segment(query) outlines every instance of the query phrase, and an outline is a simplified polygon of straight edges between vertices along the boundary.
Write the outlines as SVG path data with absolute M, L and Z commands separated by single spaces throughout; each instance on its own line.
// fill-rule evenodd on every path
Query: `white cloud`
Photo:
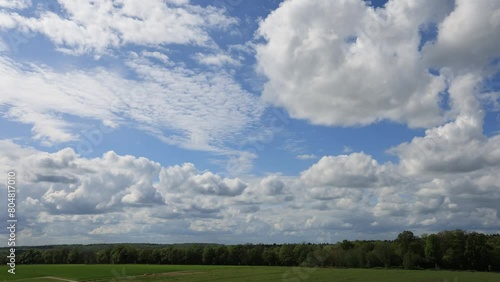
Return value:
M 100 213 L 115 209 L 122 205 L 135 204 L 157 204 L 162 203 L 162 198 L 153 187 L 153 182 L 160 169 L 160 165 L 143 158 L 137 158 L 130 156 L 119 156 L 112 152 L 105 153 L 102 158 L 90 159 L 79 158 L 72 149 L 65 149 L 53 154 L 40 153 L 26 158 L 21 169 L 25 174 L 28 181 L 35 183 L 46 183 L 49 187 L 41 199 L 42 205 L 48 208 L 49 212 L 56 213 L 76 214 L 83 213 Z
M 201 64 L 218 66 L 219 67 L 225 65 L 240 65 L 239 61 L 226 54 L 208 54 L 196 53 L 194 57 L 196 61 Z
M 498 38 L 500 38 L 500 6 L 498 1 L 492 0 L 471 1 L 463 0 L 457 0 L 453 12 L 440 23 L 438 27 L 439 31 L 436 42 L 427 44 L 424 48 L 423 53 L 428 64 L 435 68 L 450 67 L 458 71 L 469 71 L 480 70 L 494 59 L 500 57 L 500 51 L 498 47 Z
M 411 127 L 429 127 L 446 122 L 447 114 L 439 105 L 440 93 L 445 90 L 444 76 L 432 76 L 427 69 L 447 70 L 451 68 L 458 73 L 465 70 L 482 70 L 484 66 L 500 56 L 497 46 L 500 8 L 497 1 L 457 1 L 455 8 L 446 1 L 389 1 L 384 8 L 376 9 L 366 6 L 363 1 L 299 1 L 287 1 L 260 23 L 259 34 L 267 42 L 256 46 L 259 70 L 268 78 L 263 94 L 264 99 L 287 109 L 292 117 L 305 119 L 314 124 L 348 126 L 369 124 L 383 120 L 390 120 L 407 124 Z M 438 36 L 436 42 L 427 42 L 420 53 L 419 48 L 422 39 L 420 32 L 422 28 L 433 23 L 438 24 Z
M 316 187 L 330 186 L 337 187 L 352 187 L 359 188 L 376 186 L 378 180 L 379 166 L 376 160 L 372 159 L 372 157 L 362 153 L 354 153 L 349 155 L 331 156 L 326 156 L 322 158 L 310 168 L 302 173 L 301 178 L 306 184 L 307 186 Z
M 487 137 L 483 135 L 483 126 L 484 112 L 477 98 L 474 94 L 474 90 L 480 81 L 479 77 L 471 74 L 467 74 L 454 79 L 450 86 L 449 90 L 452 107 L 451 111 L 457 113 L 456 119 L 442 126 L 426 130 L 425 137 L 416 137 L 409 143 L 403 143 L 390 151 L 398 154 L 403 170 L 407 173 L 415 175 L 436 172 L 465 172 L 474 171 L 482 168 L 500 164 L 500 150 L 497 146 L 500 142 L 500 136 Z
M 189 70 L 181 67 L 167 68 L 154 64 L 147 58 L 134 53 L 127 61 L 130 68 L 138 74 L 142 79 L 138 81 L 124 78 L 116 73 L 100 68 L 59 72 L 45 66 L 16 63 L 4 57 L 0 57 L 0 86 L 5 90 L 0 98 L 0 105 L 6 106 L 5 118 L 32 125 L 33 138 L 47 145 L 51 144 L 77 140 L 81 137 L 81 125 L 65 120 L 63 115 L 68 114 L 84 119 L 98 120 L 113 127 L 120 125 L 126 125 L 144 130 L 166 142 L 187 148 L 214 151 L 221 150 L 232 137 L 259 119 L 263 109 L 256 98 L 244 90 L 225 71 L 204 73 Z M 146 54 L 146 56 L 167 59 L 160 53 Z
M 188 163 L 181 166 L 176 166 L 167 168 L 161 171 L 160 176 L 160 181 L 157 188 L 164 193 L 171 193 L 175 194 L 182 193 L 193 193 L 205 195 L 230 196 L 235 196 L 241 194 L 248 185 L 236 178 L 235 179 L 223 178 L 210 172 L 198 173 L 193 164 Z
M 416 3 L 404 1 L 390 1 L 385 9 L 375 9 L 365 6 L 364 1 L 315 1 L 299 0 L 285 2 L 259 25 L 259 33 L 267 42 L 257 46 L 257 58 L 259 68 L 268 79 L 263 94 L 264 99 L 287 109 L 292 117 L 306 119 L 314 124 L 347 126 L 356 125 L 366 125 L 385 119 L 406 123 L 412 127 L 424 127 L 437 124 L 443 121 L 438 104 L 438 93 L 445 88 L 443 78 L 430 75 L 422 62 L 418 47 L 420 42 L 419 27 L 424 24 L 446 14 L 452 8 L 444 1 L 420 1 Z
M 30 0 L 0 0 L 0 7 L 10 9 L 24 9 L 31 6 L 32 4 Z
M 203 7 L 192 5 L 184 1 L 168 2 L 156 0 L 139 3 L 133 0 L 113 1 L 80 1 L 62 0 L 58 2 L 65 11 L 65 16 L 56 14 L 50 11 L 41 11 L 38 17 L 26 17 L 13 12 L 1 11 L 0 15 L 4 20 L 0 22 L 0 28 L 11 28 L 16 27 L 23 30 L 40 33 L 46 36 L 62 51 L 73 54 L 94 53 L 98 55 L 106 53 L 111 48 L 117 48 L 126 44 L 147 45 L 188 44 L 203 45 L 207 46 L 213 43 L 207 31 L 216 28 L 223 29 L 235 24 L 236 20 L 225 15 L 224 11 L 211 6 Z
M 19 194 L 20 214 L 28 224 L 20 232 L 21 239 L 32 244 L 120 241 L 136 238 L 149 242 L 177 241 L 246 242 L 326 241 L 369 236 L 387 239 L 404 229 L 426 232 L 458 228 L 489 231 L 499 231 L 500 165 L 499 136 L 484 136 L 483 129 L 485 110 L 481 102 L 497 99 L 494 93 L 477 93 L 482 79 L 496 71 L 494 66 L 483 67 L 499 54 L 497 44 L 498 22 L 498 3 L 493 1 L 457 1 L 455 8 L 442 1 L 389 1 L 385 9 L 370 9 L 360 1 L 341 2 L 296 0 L 285 2 L 260 25 L 260 34 L 269 41 L 256 48 L 259 67 L 269 79 L 263 97 L 287 108 L 292 116 L 327 125 L 369 124 L 385 119 L 428 128 L 423 135 L 389 149 L 400 161 L 380 163 L 370 155 L 345 146 L 343 155 L 325 156 L 297 175 L 280 175 L 232 177 L 198 169 L 190 163 L 165 167 L 146 158 L 118 155 L 112 151 L 95 158 L 88 158 L 69 148 L 50 153 L 15 144 L 19 140 L 0 140 L 0 171 L 17 170 L 23 193 Z M 98 140 L 103 132 L 83 133 L 83 123 L 67 120 L 67 114 L 86 121 L 95 119 L 106 125 L 101 131 L 126 126 L 142 130 L 168 143 L 188 148 L 215 151 L 231 157 L 224 174 L 241 175 L 250 170 L 257 153 L 228 150 L 228 143 L 244 143 L 239 138 L 260 119 L 264 109 L 258 98 L 245 91 L 224 68 L 210 68 L 209 72 L 194 70 L 173 59 L 170 50 L 163 48 L 133 52 L 121 57 L 135 80 L 104 68 L 59 71 L 41 64 L 17 62 L 4 56 L 0 57 L 0 113 L 3 118 L 31 125 L 33 138 L 47 145 L 79 140 L 91 133 Z M 220 10 L 195 6 L 186 1 L 150 2 L 142 6 L 130 0 L 114 6 L 111 1 L 77 3 L 68 0 L 61 3 L 68 11 L 64 17 L 48 12 L 35 13 L 36 17 L 28 18 L 11 10 L 23 8 L 19 3 L 1 11 L 0 28 L 38 32 L 47 36 L 62 50 L 75 54 L 87 53 L 102 55 L 124 45 L 212 44 L 208 29 L 229 27 L 235 21 Z M 215 48 L 195 56 L 201 64 L 221 66 L 235 62 Z M 437 24 L 439 31 L 436 42 L 428 42 L 419 52 L 420 28 L 432 22 Z M 312 159 L 302 141 L 288 138 L 285 148 L 301 159 Z M 253 140 L 269 145 L 274 132 L 262 130 Z M 438 107 L 444 89 L 449 95 L 449 110 Z M 439 69 L 440 76 L 429 75 L 428 67 Z M 137 29 L 142 26 L 150 32 Z
M 22 231 L 22 240 L 31 244 L 99 242 L 106 240 L 124 241 L 132 237 L 149 242 L 160 242 L 167 239 L 178 242 L 198 241 L 235 242 L 335 241 L 361 234 L 373 234 L 374 238 L 386 238 L 406 228 L 425 232 L 457 228 L 476 230 L 497 230 L 500 226 L 498 203 L 500 196 L 498 166 L 486 166 L 471 172 L 440 173 L 430 177 L 415 175 L 390 184 L 382 182 L 385 174 L 394 173 L 393 178 L 398 178 L 397 171 L 390 169 L 394 164 L 379 164 L 370 156 L 363 153 L 324 157 L 299 175 L 285 176 L 277 174 L 246 179 L 226 178 L 208 171 L 200 171 L 191 163 L 166 167 L 144 158 L 118 155 L 113 152 L 105 153 L 102 157 L 90 159 L 79 156 L 70 148 L 53 153 L 46 153 L 27 147 L 22 147 L 8 140 L 1 140 L 0 149 L 8 153 L 0 157 L 0 168 L 18 171 L 18 183 L 24 192 L 19 194 L 20 213 L 29 224 Z

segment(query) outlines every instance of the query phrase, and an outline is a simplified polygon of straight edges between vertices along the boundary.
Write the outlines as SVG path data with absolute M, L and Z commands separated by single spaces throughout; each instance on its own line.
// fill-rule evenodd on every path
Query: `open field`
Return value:
M 446 271 L 375 269 L 343 269 L 315 268 L 272 267 L 230 266 L 202 266 L 180 265 L 19 265 L 16 269 L 16 275 L 9 274 L 5 266 L 0 267 L 0 281 L 20 281 L 31 282 L 38 281 L 42 282 L 61 281 L 186 281 L 294 281 L 388 281 L 402 281 L 435 282 L 439 281 L 460 282 L 470 281 L 485 282 L 500 282 L 500 273 L 494 273 Z

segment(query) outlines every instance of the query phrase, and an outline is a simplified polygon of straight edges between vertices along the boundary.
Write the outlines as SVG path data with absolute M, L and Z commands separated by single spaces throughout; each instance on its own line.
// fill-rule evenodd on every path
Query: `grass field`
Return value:
M 385 281 L 402 281 L 435 282 L 439 281 L 460 282 L 472 281 L 483 282 L 500 282 L 500 273 L 463 272 L 447 271 L 375 269 L 333 269 L 277 267 L 223 266 L 155 265 L 19 265 L 16 269 L 16 275 L 8 274 L 6 266 L 0 266 L 0 281 L 20 281 L 31 282 L 38 281 L 42 282 L 61 281 L 128 281 L 132 282 L 141 281 L 273 281 L 287 281 L 291 282 L 310 281 Z

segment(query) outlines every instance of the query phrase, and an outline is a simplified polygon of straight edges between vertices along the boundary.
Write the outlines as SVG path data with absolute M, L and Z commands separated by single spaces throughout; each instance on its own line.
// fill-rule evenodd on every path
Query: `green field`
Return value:
M 39 281 L 138 281 L 264 281 L 347 281 L 426 281 L 430 282 L 445 281 L 454 282 L 477 281 L 500 282 L 500 273 L 492 273 L 447 271 L 374 269 L 345 269 L 311 268 L 231 266 L 201 266 L 179 265 L 19 265 L 16 269 L 16 275 L 8 274 L 6 266 L 0 266 L 0 281 L 24 281 L 28 282 Z

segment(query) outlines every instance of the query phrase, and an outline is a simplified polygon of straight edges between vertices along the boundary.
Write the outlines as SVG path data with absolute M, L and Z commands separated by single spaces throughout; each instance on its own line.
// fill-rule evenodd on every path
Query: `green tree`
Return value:
M 491 252 L 491 247 L 487 245 L 487 239 L 486 235 L 475 232 L 467 234 L 465 245 L 464 257 L 465 257 L 469 269 L 480 270 L 484 271 L 489 269 L 488 268 Z
M 441 262 L 442 254 L 440 238 L 437 234 L 431 234 L 426 237 L 425 244 L 425 257 L 428 263 L 436 268 L 438 268 Z
M 137 251 L 134 247 L 126 245 L 120 245 L 115 247 L 114 247 L 111 253 L 111 263 L 115 264 L 119 264 L 136 263 L 137 261 Z
M 346 251 L 354 248 L 354 244 L 351 242 L 347 240 L 343 240 L 340 245 L 343 250 L 347 250 Z
M 42 253 L 38 250 L 29 249 L 21 254 L 19 257 L 18 262 L 21 264 L 39 264 L 43 263 L 44 260 L 43 259 Z
M 392 260 L 393 262 L 395 256 L 395 252 L 393 247 L 391 243 L 383 241 L 382 242 L 378 242 L 376 243 L 373 251 L 374 253 L 383 265 L 387 268 L 392 265 Z
M 404 269 L 415 269 L 420 258 L 418 255 L 410 251 L 409 251 L 404 255 L 403 260 L 403 265 Z
M 291 266 L 296 264 L 297 263 L 293 255 L 294 245 L 290 244 L 284 244 L 282 245 L 281 245 L 279 253 L 279 260 L 282 266 Z
M 394 242 L 397 248 L 396 250 L 397 254 L 403 257 L 406 253 L 415 251 L 413 250 L 417 237 L 410 231 L 404 231 L 399 234 Z
M 443 247 L 443 255 L 442 260 L 443 264 L 446 268 L 453 269 L 464 269 L 465 256 L 464 258 L 466 235 L 464 231 L 459 229 L 452 231 L 445 231 L 438 233 L 441 242 Z
M 203 248 L 201 245 L 197 244 L 193 244 L 188 247 L 185 253 L 185 262 L 188 264 L 194 264 L 192 265 L 198 264 L 202 264 L 202 260 Z M 228 251 L 228 258 L 225 260 L 229 260 L 229 249 Z
M 279 263 L 279 255 L 278 253 L 279 249 L 275 247 L 269 247 L 265 249 L 263 253 L 263 260 L 265 265 L 274 266 L 278 265 Z
M 67 263 L 72 264 L 81 263 L 81 259 L 79 250 L 77 248 L 73 248 L 69 251 L 68 256 L 68 258 Z
M 203 264 L 210 265 L 216 264 L 215 263 L 215 249 L 211 246 L 205 246 L 202 256 L 202 260 Z
M 111 262 L 111 249 L 109 248 L 101 250 L 100 250 L 96 252 L 96 257 L 97 263 L 102 264 L 107 264 Z
M 218 265 L 224 265 L 228 264 L 229 256 L 229 252 L 227 246 L 223 245 L 222 245 L 215 247 L 215 264 Z

